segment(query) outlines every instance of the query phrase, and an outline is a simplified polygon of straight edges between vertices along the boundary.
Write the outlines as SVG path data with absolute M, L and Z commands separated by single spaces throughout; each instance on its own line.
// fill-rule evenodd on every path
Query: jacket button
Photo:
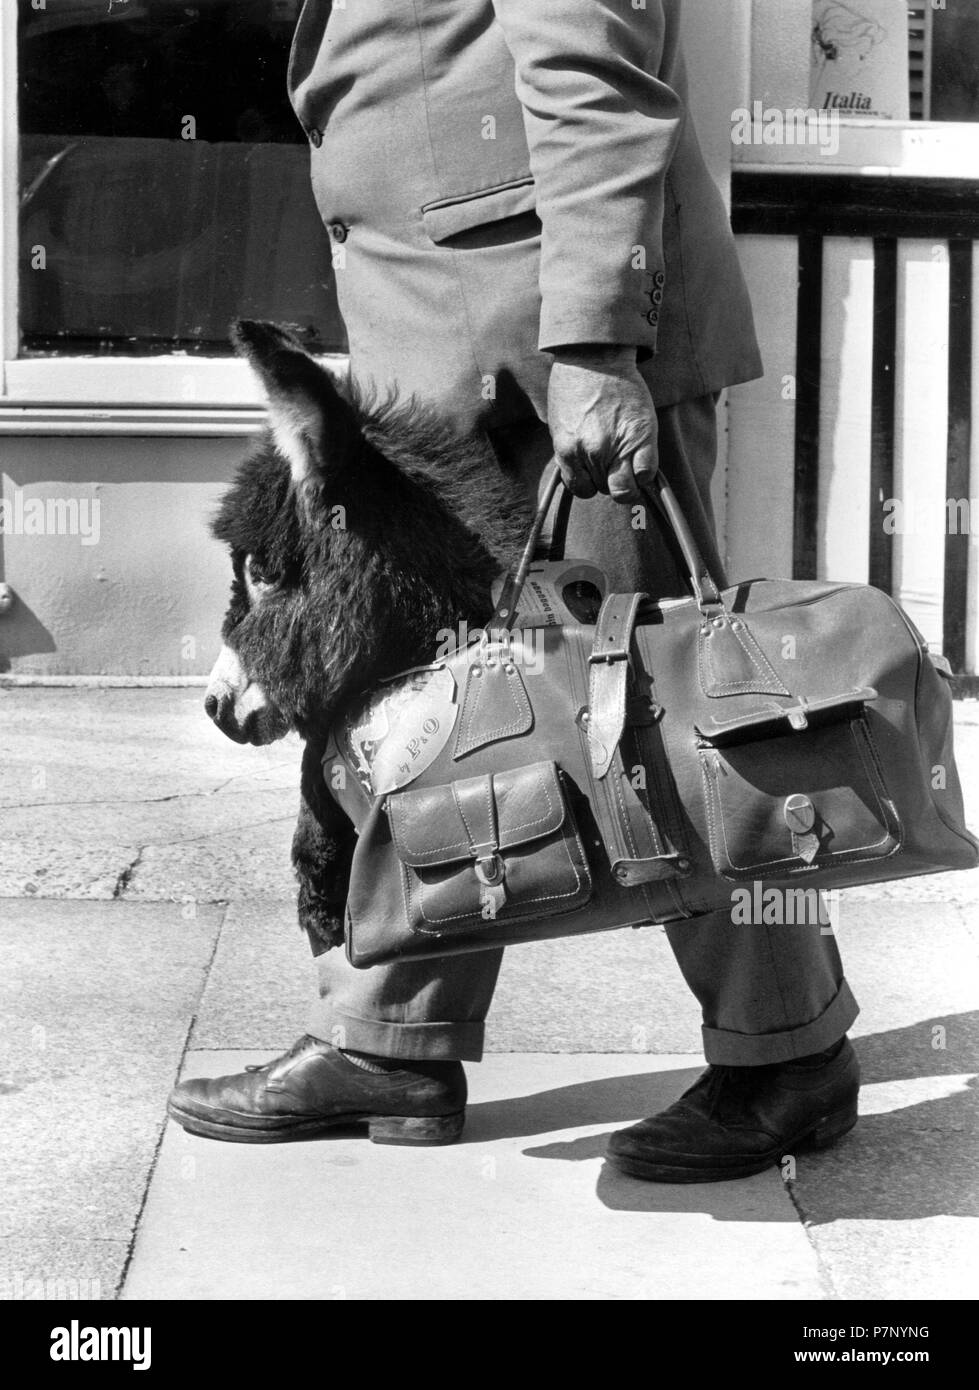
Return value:
M 654 326 L 658 324 L 659 320 L 659 310 L 653 309 L 647 313 L 646 317 L 649 324 Z
M 345 242 L 348 236 L 348 228 L 343 224 L 339 222 L 328 223 L 328 232 L 333 241 L 340 243 Z
M 323 137 L 322 131 L 315 127 L 308 130 L 308 138 L 313 147 L 318 149 L 322 145 Z
M 661 288 L 655 288 L 650 294 L 650 299 L 654 305 L 659 306 L 663 300 L 663 292 Z
M 654 282 L 656 286 L 661 288 L 665 283 L 665 275 L 663 271 L 659 269 L 654 276 Z

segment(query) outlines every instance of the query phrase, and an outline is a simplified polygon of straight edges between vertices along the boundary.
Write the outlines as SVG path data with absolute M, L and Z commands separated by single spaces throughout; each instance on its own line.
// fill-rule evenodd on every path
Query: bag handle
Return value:
M 539 541 L 561 478 L 555 461 L 548 465 L 538 508 L 516 570 L 507 575 L 494 612 L 486 626 L 489 633 L 510 631 L 515 620 L 520 600 L 530 567 L 534 560 Z
M 664 516 L 679 546 L 687 572 L 692 592 L 701 611 L 705 613 L 722 605 L 722 585 L 716 581 L 700 550 L 673 491 L 659 469 L 647 495 Z M 562 480 L 557 461 L 552 459 L 545 472 L 539 505 L 517 568 L 505 580 L 499 600 L 486 628 L 490 633 L 510 631 L 515 620 L 524 586 L 554 499 Z M 554 538 L 560 537 L 562 542 L 573 494 L 565 488 L 559 501 Z M 551 559 L 556 558 L 552 546 Z

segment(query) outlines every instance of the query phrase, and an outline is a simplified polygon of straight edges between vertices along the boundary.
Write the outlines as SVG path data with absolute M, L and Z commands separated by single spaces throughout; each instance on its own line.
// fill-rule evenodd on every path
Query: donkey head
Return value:
M 414 402 L 364 400 L 351 385 L 338 383 L 290 334 L 270 323 L 240 322 L 235 331 L 236 345 L 260 376 L 269 401 L 270 428 L 256 452 L 246 459 L 220 505 L 212 532 L 230 547 L 233 569 L 231 599 L 222 630 L 224 645 L 213 671 L 204 704 L 208 714 L 228 736 L 240 742 L 269 743 L 295 727 L 303 736 L 325 731 L 348 701 L 386 676 L 432 657 L 439 629 L 486 619 L 493 577 L 513 560 L 526 519 L 525 503 L 507 491 L 485 439 L 461 437 Z

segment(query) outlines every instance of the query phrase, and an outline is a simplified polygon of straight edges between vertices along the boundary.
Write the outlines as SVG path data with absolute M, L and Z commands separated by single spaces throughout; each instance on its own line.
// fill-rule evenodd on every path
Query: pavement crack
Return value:
M 257 773 L 242 773 L 228 778 L 213 788 L 196 791 L 182 791 L 156 797 L 116 798 L 102 798 L 78 800 L 71 800 L 64 798 L 50 799 L 32 802 L 0 802 L 0 811 L 17 811 L 22 810 L 67 807 L 107 807 L 164 804 L 180 800 L 205 799 L 215 796 L 234 783 L 261 775 Z M 293 791 L 292 786 L 274 785 L 270 787 L 259 787 L 258 791 L 268 793 L 283 793 Z M 277 764 L 274 769 L 290 767 L 290 764 Z
M 827 1299 L 834 1300 L 839 1298 L 831 1272 L 812 1233 L 812 1219 L 807 1211 L 798 1187 L 798 1179 L 787 1179 L 784 1183 L 788 1197 L 798 1217 L 806 1239 L 813 1254 L 818 1278 L 826 1293 Z
M 230 834 L 238 835 L 245 831 L 258 830 L 268 826 L 273 826 L 291 822 L 295 820 L 295 814 L 291 812 L 285 815 L 265 818 L 259 821 L 247 823 L 236 827 L 231 831 L 225 829 L 205 832 L 199 835 L 161 840 L 157 843 L 161 846 L 169 846 L 199 843 L 218 838 Z
M 140 863 L 145 846 L 140 846 L 132 860 L 123 869 L 118 876 L 112 894 L 113 899 L 118 899 L 124 896 Z
M 116 1300 L 121 1298 L 133 1264 L 140 1229 L 151 1189 L 159 1163 L 168 1124 L 168 1115 L 165 1109 L 159 1125 L 149 1165 L 145 1175 L 140 1203 L 134 1218 L 127 1246 L 127 1253 L 114 1290 Z M 227 920 L 228 914 L 227 908 L 218 923 L 209 956 L 202 970 L 201 984 L 192 1016 L 188 1024 L 181 1047 L 173 1083 L 179 1081 L 185 1062 L 211 972 Z

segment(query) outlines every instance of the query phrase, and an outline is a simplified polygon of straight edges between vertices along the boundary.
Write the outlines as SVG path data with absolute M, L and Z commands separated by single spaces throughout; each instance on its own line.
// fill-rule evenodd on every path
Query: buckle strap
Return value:
M 452 784 L 452 795 L 464 824 L 475 875 L 480 885 L 481 908 L 484 916 L 494 917 L 507 901 L 505 864 L 499 849 L 499 830 L 493 774 L 489 773 L 482 777 Z
M 592 650 L 589 659 L 589 705 L 588 738 L 593 774 L 599 781 L 608 774 L 625 725 L 631 641 L 640 605 L 647 598 L 643 593 L 609 595 L 604 601 L 598 616 Z

